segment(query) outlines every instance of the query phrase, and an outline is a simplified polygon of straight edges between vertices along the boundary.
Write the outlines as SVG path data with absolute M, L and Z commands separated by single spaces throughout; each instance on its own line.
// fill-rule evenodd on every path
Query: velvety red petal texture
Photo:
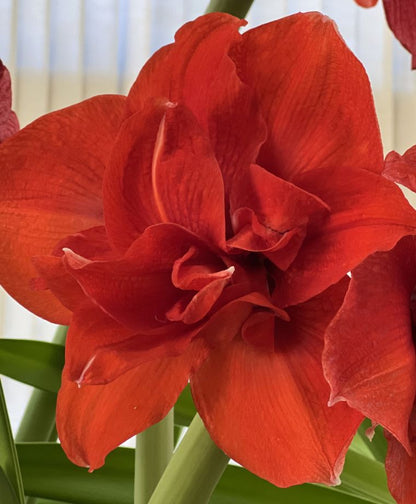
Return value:
M 101 96 L 44 116 L 28 126 L 0 145 L 2 172 L 2 187 L 0 199 L 0 227 L 2 239 L 0 245 L 0 275 L 4 288 L 22 304 L 36 314 L 53 322 L 69 324 L 70 312 L 48 290 L 34 291 L 30 286 L 30 278 L 39 276 L 32 263 L 32 257 L 50 254 L 58 242 L 68 235 L 103 223 L 101 192 L 103 172 L 124 111 L 124 98 L 120 96 Z
M 334 23 L 328 18 L 318 13 L 293 15 L 248 31 L 243 36 L 243 43 L 235 48 L 233 56 L 241 79 L 255 90 L 268 128 L 268 137 L 260 152 L 258 163 L 270 171 L 290 181 L 299 173 L 328 167 L 336 168 L 341 174 L 350 168 L 361 168 L 380 173 L 383 166 L 382 146 L 369 83 L 365 70 L 345 44 Z
M 171 280 L 172 270 L 175 261 L 180 258 L 193 246 L 209 253 L 197 237 L 183 228 L 172 224 L 160 224 L 148 228 L 133 244 L 122 259 L 106 261 L 91 261 L 73 252 L 69 249 L 65 249 L 65 263 L 70 273 L 78 282 L 87 296 L 105 312 L 123 324 L 137 331 L 156 330 L 163 326 L 165 330 L 167 320 L 166 313 L 186 292 L 175 287 Z
M 78 387 L 76 383 L 69 381 L 64 372 L 62 385 L 58 395 L 57 414 L 58 434 L 63 448 L 70 459 L 76 464 L 96 469 L 103 465 L 106 455 L 126 440 L 141 431 L 161 420 L 173 406 L 182 390 L 188 382 L 189 373 L 198 366 L 205 353 L 196 341 L 182 356 L 154 360 L 143 364 L 131 370 L 109 384 L 84 386 Z
M 394 151 L 388 153 L 385 160 L 385 164 L 383 174 L 385 177 L 393 181 L 401 184 L 416 192 L 416 146 L 413 146 L 406 151 L 403 155 L 401 155 Z
M 385 434 L 388 441 L 388 449 L 385 463 L 389 490 L 398 504 L 413 504 L 416 500 L 416 480 L 415 476 L 416 470 L 416 407 L 414 407 L 412 413 L 409 426 L 409 436 L 412 441 L 411 446 L 414 454 L 410 456 L 402 445 L 391 435 L 388 432 Z
M 341 304 L 348 280 L 345 280 L 314 299 L 288 310 L 291 318 L 290 322 L 275 321 L 276 352 L 267 352 L 237 338 L 215 350 L 191 378 L 192 393 L 198 410 L 212 438 L 227 454 L 253 472 L 279 486 L 287 486 L 309 481 L 336 484 L 343 465 L 343 458 L 362 416 L 342 404 L 328 408 L 329 387 L 322 374 L 321 357 L 325 328 Z M 261 323 L 258 329 L 270 330 L 270 323 Z
M 235 176 L 239 176 L 240 170 L 254 162 L 267 133 L 253 90 L 239 79 L 234 63 L 228 55 L 230 47 L 241 42 L 241 36 L 237 31 L 246 21 L 222 13 L 213 13 L 186 24 L 175 34 L 175 43 L 163 48 L 154 55 L 143 68 L 131 89 L 127 101 L 129 109 L 132 113 L 142 109 L 149 98 L 165 97 L 171 101 L 185 104 L 192 112 L 209 137 L 219 164 L 223 172 L 226 191 L 231 187 Z
M 105 213 L 107 229 L 114 244 L 124 250 L 150 225 L 162 222 L 173 222 L 179 224 L 196 233 L 214 245 L 222 246 L 225 238 L 224 191 L 221 172 L 213 154 L 209 141 L 191 113 L 182 106 L 165 103 L 155 105 L 153 101 L 149 101 L 144 111 L 133 116 L 125 122 L 115 144 L 111 164 L 105 175 L 104 188 Z
M 16 115 L 11 109 L 12 102 L 10 73 L 0 59 L 0 143 L 18 131 L 19 125 Z
M 405 237 L 391 252 L 374 254 L 353 271 L 351 284 L 342 307 L 327 331 L 323 361 L 326 376 L 332 388 L 331 402 L 344 401 L 387 429 L 408 449 L 410 448 L 408 436 L 408 423 L 416 392 L 416 363 L 412 331 L 412 319 L 410 305 L 410 300 L 416 281 L 416 243 L 414 237 Z
M 412 0 L 383 0 L 384 9 L 389 26 L 396 37 L 401 43 L 412 55 L 412 69 L 416 69 L 416 3 Z
M 336 170 L 329 169 L 305 173 L 300 180 L 301 187 L 321 198 L 332 209 L 328 219 L 315 228 L 312 227 L 296 258 L 286 272 L 278 280 L 273 299 L 280 306 L 287 306 L 301 302 L 322 291 L 355 267 L 373 252 L 391 249 L 402 236 L 416 233 L 416 214 L 404 197 L 399 188 L 389 181 L 378 175 L 365 170 L 358 170 L 350 168 L 348 174 L 348 183 L 345 183 L 344 175 Z

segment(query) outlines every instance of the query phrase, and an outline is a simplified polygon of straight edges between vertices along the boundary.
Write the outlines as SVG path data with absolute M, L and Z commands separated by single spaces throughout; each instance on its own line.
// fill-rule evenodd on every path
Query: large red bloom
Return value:
M 226 453 L 262 477 L 283 486 L 309 481 L 336 483 L 345 451 L 362 416 L 342 404 L 328 409 L 329 388 L 323 376 L 321 357 L 324 331 L 341 304 L 349 281 L 345 274 L 374 251 L 391 249 L 403 235 L 415 232 L 416 216 L 394 184 L 382 177 L 382 150 L 369 84 L 363 68 L 347 48 L 332 22 L 318 13 L 293 16 L 238 34 L 242 21 L 225 14 L 210 14 L 184 26 L 177 34 L 175 43 L 161 49 L 146 64 L 126 99 L 120 96 L 100 96 L 38 119 L 0 148 L 2 186 L 0 216 L 3 238 L 0 247 L 0 277 L 7 290 L 32 311 L 57 323 L 70 323 L 63 383 L 59 396 L 57 417 L 60 440 L 69 457 L 78 464 L 99 468 L 108 452 L 127 438 L 160 420 L 170 409 L 189 379 L 197 407 L 212 437 Z
M 416 69 L 416 4 L 415 0 L 383 0 L 383 4 L 387 22 L 394 35 L 400 42 L 412 55 L 412 69 Z M 361 5 L 363 7 L 372 7 L 377 4 L 378 0 L 355 0 L 357 4 Z
M 375 253 L 353 271 L 351 283 L 342 307 L 327 331 L 324 360 L 326 375 L 332 387 L 332 402 L 343 400 L 385 428 L 388 445 L 386 468 L 390 490 L 399 504 L 413 504 L 416 500 L 416 481 L 414 476 L 416 469 L 416 369 L 415 346 L 416 322 L 416 240 L 414 236 L 403 237 L 392 251 Z M 402 157 L 394 151 L 387 156 L 384 175 L 416 191 L 416 146 L 409 149 Z

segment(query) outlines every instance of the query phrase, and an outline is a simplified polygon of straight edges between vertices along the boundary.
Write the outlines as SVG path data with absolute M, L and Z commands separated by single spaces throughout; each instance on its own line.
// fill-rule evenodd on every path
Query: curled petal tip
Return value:
M 331 395 L 328 401 L 328 407 L 331 407 L 340 402 L 345 401 L 346 401 L 346 398 L 340 395 L 333 393 L 331 393 Z
M 334 474 L 330 482 L 330 486 L 338 486 L 342 483 L 340 478 L 339 476 Z

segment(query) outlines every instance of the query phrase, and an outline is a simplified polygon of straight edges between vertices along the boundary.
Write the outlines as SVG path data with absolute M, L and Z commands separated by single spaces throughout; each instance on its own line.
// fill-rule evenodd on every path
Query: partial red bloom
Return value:
M 11 81 L 9 72 L 0 59 L 0 143 L 18 131 L 19 125 L 16 115 L 11 109 L 12 102 L 11 87 Z
M 196 405 L 212 437 L 224 451 L 261 476 L 282 487 L 313 480 L 333 485 L 338 480 L 346 449 L 363 416 L 343 404 L 328 408 L 329 387 L 324 378 L 321 362 L 324 332 L 342 303 L 348 283 L 346 273 L 375 251 L 391 249 L 405 235 L 416 231 L 416 214 L 393 183 L 382 177 L 383 161 L 381 142 L 368 80 L 361 65 L 347 48 L 333 23 L 318 13 L 293 16 L 238 34 L 243 21 L 223 13 L 203 16 L 179 29 L 174 43 L 158 51 L 142 69 L 126 100 L 118 96 L 97 97 L 39 119 L 0 147 L 0 159 L 6 191 L 0 202 L 0 224 L 2 231 L 0 278 L 7 289 L 24 305 L 50 320 L 70 324 L 63 381 L 58 402 L 58 427 L 62 445 L 73 462 L 95 468 L 103 464 L 106 454 L 123 440 L 160 420 L 174 403 L 189 379 Z
M 405 48 L 409 51 L 412 56 L 412 69 L 416 69 L 416 3 L 412 0 L 383 0 L 383 4 L 387 21 L 390 28 L 395 36 Z M 355 0 L 357 4 L 361 5 L 363 7 L 372 7 L 377 4 L 378 0 Z
M 388 445 L 386 464 L 389 488 L 399 504 L 412 504 L 416 499 L 416 490 L 413 473 L 416 467 L 416 403 L 416 368 L 415 345 L 416 311 L 416 241 L 413 236 L 403 238 L 391 251 L 373 254 L 352 272 L 352 280 L 343 304 L 327 331 L 323 358 L 325 374 L 331 386 L 331 403 L 345 402 L 385 428 Z M 414 167 L 414 146 L 402 156 L 393 151 L 386 158 L 384 174 L 389 178 L 415 190 Z

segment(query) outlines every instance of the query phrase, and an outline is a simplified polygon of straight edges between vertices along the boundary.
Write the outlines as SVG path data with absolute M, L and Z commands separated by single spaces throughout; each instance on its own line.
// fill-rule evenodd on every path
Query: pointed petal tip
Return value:
M 341 402 L 348 402 L 345 397 L 342 396 L 337 393 L 331 392 L 331 394 L 327 404 L 329 408 Z

